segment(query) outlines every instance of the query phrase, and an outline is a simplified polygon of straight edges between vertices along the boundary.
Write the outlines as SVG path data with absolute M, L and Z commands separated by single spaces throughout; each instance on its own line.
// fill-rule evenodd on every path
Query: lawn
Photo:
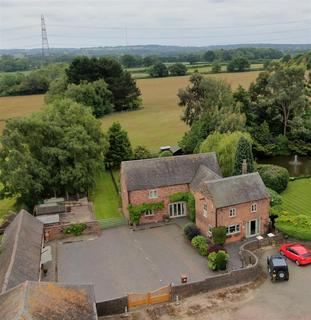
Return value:
M 311 217 L 311 178 L 307 179 L 301 179 L 289 182 L 287 189 L 282 193 L 283 201 L 283 206 L 284 210 L 298 214 L 303 214 L 307 215 Z
M 298 239 L 307 240 L 311 240 L 311 178 L 306 179 L 301 179 L 289 182 L 287 189 L 282 193 L 283 201 L 282 207 L 284 211 L 277 220 L 277 228 L 283 232 Z
M 178 102 L 177 93 L 180 88 L 186 87 L 189 83 L 189 76 L 182 77 L 171 77 L 165 78 L 141 79 L 136 81 L 142 93 L 143 105 L 141 109 L 137 111 L 111 114 L 102 119 L 102 127 L 105 132 L 114 121 L 119 121 L 124 128 L 128 131 L 130 139 L 133 145 L 144 145 L 154 151 L 158 151 L 160 146 L 165 145 L 174 145 L 180 140 L 187 128 L 184 122 L 180 119 L 182 112 L 182 108 L 178 106 Z M 4 120 L 12 117 L 23 116 L 39 110 L 44 106 L 44 95 L 34 95 L 32 96 L 4 97 L 0 98 L 0 133 L 4 126 Z M 230 83 L 233 89 L 237 88 L 239 84 L 246 88 L 256 79 L 259 73 L 257 70 L 252 72 L 212 74 L 208 76 L 226 80 Z
M 101 173 L 98 177 L 96 181 L 96 185 L 90 196 L 90 198 L 94 205 L 96 219 L 100 220 L 110 218 L 116 218 L 122 216 L 119 210 L 120 204 L 120 198 L 116 190 L 112 180 L 111 175 L 109 171 L 106 171 Z

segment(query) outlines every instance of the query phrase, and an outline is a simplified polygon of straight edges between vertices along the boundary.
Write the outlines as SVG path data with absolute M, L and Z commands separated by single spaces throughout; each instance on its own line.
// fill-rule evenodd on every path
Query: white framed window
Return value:
M 186 204 L 186 202 L 176 202 L 174 203 L 170 203 L 169 206 L 169 216 L 170 218 L 174 218 L 178 217 L 185 216 L 187 215 Z
M 147 210 L 144 212 L 144 216 L 153 216 L 155 214 L 155 210 L 153 209 L 149 210 Z
M 149 190 L 149 198 L 152 199 L 158 198 L 158 194 L 157 190 Z
M 229 211 L 229 217 L 235 217 L 236 215 L 236 208 L 230 208 Z
M 232 225 L 228 225 L 227 228 L 227 235 L 230 235 L 235 234 L 240 232 L 240 225 L 238 224 L 234 224 Z
M 210 236 L 211 238 L 212 234 L 212 230 L 213 226 L 212 225 L 208 225 L 208 236 Z
M 251 206 L 251 212 L 253 213 L 257 212 L 257 203 L 252 203 Z
M 203 215 L 206 219 L 208 215 L 208 205 L 207 204 L 203 204 Z

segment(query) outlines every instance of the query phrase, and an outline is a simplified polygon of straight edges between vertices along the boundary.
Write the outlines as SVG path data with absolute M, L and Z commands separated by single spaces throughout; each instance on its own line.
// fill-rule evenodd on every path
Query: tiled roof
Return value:
M 215 180 L 210 181 L 206 181 L 200 185 L 200 191 L 202 194 L 212 198 L 216 208 L 226 207 L 231 205 L 264 199 L 269 197 L 265 186 L 258 172 L 252 173 Z
M 39 282 L 27 281 L 1 295 L 0 296 L 0 320 L 23 320 L 27 319 L 36 320 L 58 319 L 65 320 L 97 320 L 94 290 L 92 285 L 72 285 L 59 283 Z
M 222 177 L 217 174 L 203 165 L 200 165 L 200 166 L 191 182 L 190 186 L 192 190 L 199 190 L 202 183 L 203 183 L 210 180 L 222 179 Z
M 201 165 L 205 166 L 214 172 L 218 175 L 221 175 L 221 171 L 217 160 L 216 153 L 212 152 L 213 153 L 207 153 L 188 155 L 167 157 L 139 160 L 121 162 L 121 174 L 124 176 L 128 191 L 147 189 L 183 184 L 187 184 L 191 182 L 200 166 Z
M 43 233 L 43 224 L 38 219 L 34 217 L 25 210 L 21 210 L 16 216 L 12 223 L 6 229 L 3 237 L 0 252 L 0 293 L 3 293 L 11 288 L 12 288 L 27 280 L 39 280 L 42 241 Z

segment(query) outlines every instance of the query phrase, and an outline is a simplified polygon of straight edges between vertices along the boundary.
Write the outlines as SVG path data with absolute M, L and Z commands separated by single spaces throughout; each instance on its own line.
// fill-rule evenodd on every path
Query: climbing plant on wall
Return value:
M 174 202 L 185 201 L 187 204 L 187 208 L 189 219 L 193 222 L 195 222 L 195 200 L 193 194 L 190 192 L 178 192 L 171 195 L 170 194 L 169 200 L 172 204 Z
M 162 200 L 161 202 L 147 203 L 143 203 L 139 205 L 134 205 L 130 204 L 128 207 L 130 217 L 130 221 L 135 224 L 139 224 L 139 221 L 142 214 L 143 213 L 149 210 L 153 210 L 162 209 L 164 208 L 164 203 Z

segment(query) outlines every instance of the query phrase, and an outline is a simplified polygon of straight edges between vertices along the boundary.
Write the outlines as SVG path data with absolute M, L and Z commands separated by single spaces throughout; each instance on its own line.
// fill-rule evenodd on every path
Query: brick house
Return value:
M 269 197 L 264 184 L 258 173 L 245 174 L 226 178 L 222 178 L 220 168 L 215 153 L 198 154 L 121 162 L 121 187 L 122 207 L 125 217 L 129 219 L 128 206 L 146 203 L 163 202 L 163 209 L 149 210 L 141 215 L 140 220 L 141 224 L 161 221 L 167 215 L 171 218 L 187 216 L 187 205 L 186 201 L 170 202 L 170 196 L 178 192 L 191 192 L 195 199 L 196 223 L 203 235 L 210 236 L 210 228 L 218 226 L 227 226 L 228 241 L 235 241 L 244 238 L 262 234 L 266 231 L 269 220 Z

